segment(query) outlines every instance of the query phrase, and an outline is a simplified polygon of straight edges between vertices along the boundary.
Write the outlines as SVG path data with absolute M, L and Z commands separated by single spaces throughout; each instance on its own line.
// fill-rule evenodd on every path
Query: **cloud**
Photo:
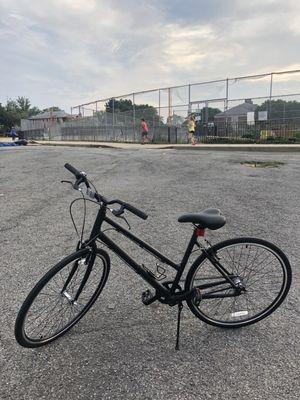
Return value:
M 34 105 L 42 107 L 57 105 L 68 110 L 71 105 L 140 90 L 241 75 L 283 69 L 298 65 L 300 26 L 300 6 L 297 0 L 287 0 L 283 9 L 281 0 L 267 0 L 262 3 L 257 0 L 250 2 L 213 0 L 209 2 L 198 0 L 175 1 L 159 0 L 122 1 L 118 0 L 53 0 L 46 2 L 23 0 L 0 0 L 0 46 L 1 52 L 0 75 L 0 101 L 5 102 L 7 98 L 22 95 L 29 97 Z

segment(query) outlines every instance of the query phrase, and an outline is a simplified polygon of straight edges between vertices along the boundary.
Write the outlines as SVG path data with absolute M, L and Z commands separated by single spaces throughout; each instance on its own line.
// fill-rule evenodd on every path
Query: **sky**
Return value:
M 90 101 L 149 89 L 230 77 L 300 68 L 300 2 L 296 0 L 208 0 L 50 0 L 44 2 L 37 0 L 0 0 L 0 102 L 5 104 L 8 99 L 24 96 L 29 98 L 33 106 L 44 108 L 56 105 L 69 112 L 71 106 Z M 292 92 L 296 83 L 290 81 L 290 87 Z

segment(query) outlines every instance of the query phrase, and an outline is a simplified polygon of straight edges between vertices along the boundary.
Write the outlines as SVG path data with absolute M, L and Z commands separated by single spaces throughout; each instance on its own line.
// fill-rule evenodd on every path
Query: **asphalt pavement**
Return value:
M 223 152 L 164 149 L 123 149 L 37 146 L 0 148 L 0 239 L 1 249 L 0 290 L 2 310 L 0 317 L 0 399 L 65 399 L 108 399 L 179 400 L 208 399 L 295 400 L 300 398 L 299 373 L 300 361 L 300 303 L 299 299 L 300 279 L 299 265 L 300 255 L 299 169 L 300 165 L 300 153 L 250 153 L 243 151 Z M 37 349 L 25 349 L 18 346 L 13 336 L 14 321 L 19 308 L 29 291 L 41 276 L 61 258 L 74 251 L 76 238 L 68 212 L 69 203 L 79 194 L 59 181 L 71 178 L 70 173 L 62 167 L 67 162 L 86 172 L 101 193 L 110 198 L 117 197 L 134 205 L 149 214 L 148 221 L 143 221 L 134 216 L 127 217 L 132 230 L 175 261 L 179 261 L 191 233 L 191 227 L 177 222 L 177 217 L 186 212 L 197 212 L 209 206 L 220 208 L 227 218 L 226 226 L 208 236 L 212 242 L 238 236 L 257 236 L 274 242 L 288 255 L 293 269 L 293 283 L 288 298 L 274 314 L 257 324 L 237 330 L 224 330 L 210 326 L 196 319 L 185 305 L 183 309 L 180 352 L 175 351 L 176 308 L 160 304 L 145 307 L 141 302 L 141 294 L 148 286 L 115 256 L 111 255 L 111 272 L 106 286 L 93 308 L 67 335 L 50 345 Z M 122 237 L 118 242 L 137 259 L 153 269 L 156 262 Z M 242 165 L 242 161 L 271 161 L 284 162 L 279 168 L 253 168 Z M 87 225 L 90 225 L 97 209 L 90 203 Z M 81 221 L 82 209 L 76 209 L 76 222 Z

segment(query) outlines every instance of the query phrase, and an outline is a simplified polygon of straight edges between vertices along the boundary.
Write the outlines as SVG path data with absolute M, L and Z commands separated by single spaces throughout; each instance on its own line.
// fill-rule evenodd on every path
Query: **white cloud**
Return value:
M 22 95 L 29 97 L 33 104 L 43 107 L 55 104 L 67 109 L 72 105 L 87 101 L 139 90 L 252 73 L 284 69 L 298 64 L 300 25 L 300 7 L 297 0 L 287 0 L 283 9 L 281 0 L 242 2 L 230 1 L 230 13 L 213 17 L 215 10 L 211 9 L 210 18 L 197 18 L 193 15 L 184 17 L 169 4 L 155 0 L 124 1 L 118 0 L 53 0 L 46 2 L 23 0 L 0 0 L 0 47 L 2 58 L 0 65 L 0 101 L 5 102 L 7 98 Z

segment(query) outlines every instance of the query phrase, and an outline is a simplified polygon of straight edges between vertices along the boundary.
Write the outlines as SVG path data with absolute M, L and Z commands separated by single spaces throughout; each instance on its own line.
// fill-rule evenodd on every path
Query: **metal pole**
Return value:
M 108 140 L 108 131 L 109 133 L 108 126 L 107 115 L 107 111 L 105 109 L 105 128 L 106 140 Z
M 134 139 L 134 143 L 136 140 L 136 120 L 135 105 L 135 95 L 134 93 L 132 94 L 133 100 L 133 129 Z
M 225 105 L 225 110 L 229 109 L 228 108 L 228 102 L 229 86 L 229 81 L 227 77 L 226 82 L 226 94 L 225 98 L 226 96 Z
M 170 96 L 171 98 L 170 90 L 172 89 L 168 88 L 168 116 L 167 121 L 168 131 L 168 135 L 167 140 L 169 144 L 170 142 L 170 127 L 171 119 L 170 121 L 171 116 L 170 113 L 171 115 L 170 100 Z
M 171 121 L 172 105 L 172 101 L 171 88 L 168 88 L 168 121 L 169 125 L 171 125 Z
M 283 106 L 283 121 L 284 133 L 284 137 L 288 136 L 287 135 L 287 131 L 286 122 L 285 114 L 286 108 L 285 106 L 286 104 L 284 99 L 283 103 L 284 101 Z
M 189 83 L 188 88 L 188 114 L 190 114 L 191 110 L 191 86 Z
M 158 125 L 158 129 L 156 130 L 153 129 L 152 141 L 154 142 L 154 138 L 157 137 L 157 131 L 159 136 L 160 135 L 161 119 L 161 91 L 162 90 L 158 89 Z
M 207 100 L 205 103 L 205 122 L 207 125 L 208 121 L 208 104 L 209 104 Z
M 113 97 L 112 102 L 112 112 L 113 110 L 112 115 L 112 124 L 113 132 L 113 136 L 114 138 L 115 130 L 114 126 L 115 124 L 114 114 L 115 110 L 115 100 Z
M 159 88 L 158 92 L 159 96 L 158 102 L 159 106 L 159 121 L 160 123 L 161 111 L 161 90 Z
M 270 78 L 270 90 L 269 105 L 269 120 L 271 117 L 271 104 L 272 98 L 273 82 L 273 73 L 271 73 Z
M 49 142 L 51 139 L 52 130 L 53 124 L 53 107 L 51 107 L 50 110 L 50 121 L 49 136 Z

